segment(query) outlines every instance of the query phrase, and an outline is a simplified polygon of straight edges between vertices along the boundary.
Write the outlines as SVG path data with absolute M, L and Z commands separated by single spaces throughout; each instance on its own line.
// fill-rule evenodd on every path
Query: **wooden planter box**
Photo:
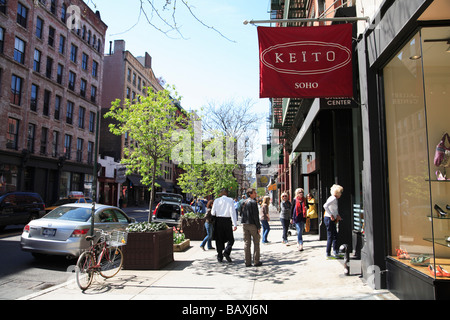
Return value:
M 173 244 L 173 251 L 176 252 L 180 252 L 184 251 L 190 247 L 190 239 L 187 239 L 185 240 L 179 244 Z
M 162 230 L 162 231 L 147 233 L 128 233 L 127 243 L 123 249 L 124 260 L 123 265 L 123 269 L 134 270 L 156 270 L 161 268 L 174 261 L 173 250 L 173 233 L 172 229 Z
M 205 224 L 205 220 L 204 218 L 202 219 L 182 219 L 181 226 L 181 228 L 187 239 L 194 240 L 200 240 L 200 241 L 204 239 L 206 235 L 206 231 L 204 226 Z

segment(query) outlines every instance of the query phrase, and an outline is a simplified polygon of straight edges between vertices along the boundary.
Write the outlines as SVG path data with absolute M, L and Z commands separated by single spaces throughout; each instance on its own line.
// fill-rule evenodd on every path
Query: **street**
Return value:
M 68 260 L 64 257 L 50 256 L 39 259 L 34 258 L 29 252 L 23 252 L 20 248 L 20 238 L 24 225 L 17 225 L 13 226 L 9 226 L 4 230 L 0 232 L 0 254 L 1 258 L 0 269 L 0 300 L 10 300 L 19 298 L 65 282 L 73 277 L 73 272 L 76 260 Z M 131 217 L 135 218 L 139 222 L 148 220 L 148 209 L 142 208 L 125 208 L 125 212 Z

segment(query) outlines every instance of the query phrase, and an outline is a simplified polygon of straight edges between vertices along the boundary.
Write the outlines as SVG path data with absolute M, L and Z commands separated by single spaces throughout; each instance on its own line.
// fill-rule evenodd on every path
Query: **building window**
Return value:
M 67 101 L 67 106 L 66 119 L 66 123 L 69 124 L 73 124 L 73 117 L 74 107 L 74 103 L 70 101 Z
M 7 8 L 7 1 L 5 0 L 0 0 L 0 12 L 3 12 L 1 13 L 6 14 Z
M 63 2 L 61 10 L 61 21 L 64 23 L 66 23 L 67 13 L 67 7 Z
M 0 53 L 3 53 L 4 49 L 4 36 L 5 32 L 4 28 L 1 28 L 0 26 Z
M 54 118 L 55 120 L 59 120 L 60 118 L 60 113 L 61 101 L 61 97 L 57 95 L 56 94 L 55 101 L 55 109 Z
M 131 76 L 132 72 L 130 68 L 128 68 L 127 73 L 127 80 L 130 81 L 131 81 Z
M 15 104 L 16 105 L 21 105 L 21 93 L 22 89 L 23 79 L 13 74 L 12 76 L 11 87 L 11 93 L 12 91 L 11 99 L 11 103 Z
M 68 87 L 70 90 L 75 91 L 75 87 L 76 75 L 74 72 L 70 71 L 69 72 L 69 80 Z
M 87 54 L 85 53 L 83 53 L 82 56 L 82 68 L 83 70 L 87 70 L 88 66 L 88 60 L 89 58 Z
M 27 26 L 27 16 L 28 10 L 25 6 L 20 3 L 18 3 L 17 16 L 17 23 L 21 25 L 22 27 L 26 28 Z
M 97 78 L 98 74 L 98 63 L 95 61 L 93 61 L 92 66 L 92 76 L 96 78 Z
M 38 91 L 39 87 L 37 85 L 33 84 L 32 83 L 31 90 L 30 107 L 31 110 L 36 112 L 37 111 L 38 99 Z
M 77 149 L 76 158 L 77 162 L 82 162 L 83 154 L 83 146 L 84 142 L 83 139 L 79 138 L 77 140 Z
M 64 143 L 64 150 L 65 158 L 69 160 L 71 159 L 71 150 L 72 140 L 72 136 L 66 134 L 65 136 Z
M 90 112 L 89 125 L 89 132 L 94 133 L 95 131 L 95 126 L 96 114 L 94 112 Z
M 97 87 L 96 87 L 92 85 L 91 88 L 91 102 L 96 103 Z
M 57 156 L 58 158 L 58 148 L 59 132 L 57 131 L 53 131 L 52 149 L 52 156 L 56 158 Z
M 54 47 L 55 31 L 55 29 L 53 27 L 49 26 L 49 30 L 48 43 L 49 46 Z
M 19 38 L 16 37 L 15 40 L 14 59 L 17 62 L 24 64 L 25 56 L 25 42 Z
M 41 52 L 37 49 L 35 49 L 34 55 L 33 70 L 36 72 L 40 72 L 41 58 Z
M 40 154 L 42 155 L 46 155 L 47 153 L 48 134 L 48 128 L 42 127 L 41 137 L 40 150 Z
M 57 73 L 57 82 L 58 84 L 62 84 L 63 82 L 63 76 L 64 66 L 60 64 L 58 64 Z
M 80 84 L 80 96 L 85 97 L 86 95 L 86 91 L 87 83 L 85 79 L 81 79 Z
M 42 39 L 43 33 L 44 21 L 39 17 L 37 17 L 36 24 L 36 36 L 37 38 Z
M 51 13 L 55 15 L 57 11 L 57 1 L 55 0 L 51 0 L 50 9 Z
M 77 61 L 77 53 L 78 47 L 73 44 L 71 44 L 71 51 L 70 58 L 72 62 L 76 63 Z
M 29 123 L 28 127 L 27 138 L 27 149 L 30 153 L 34 153 L 35 134 L 36 126 L 37 125 Z
M 48 116 L 49 116 L 50 102 L 51 96 L 51 92 L 49 90 L 45 90 L 44 93 L 43 111 L 43 115 Z
M 47 57 L 46 72 L 46 74 L 47 78 L 51 79 L 52 75 L 53 59 L 51 57 Z
M 59 52 L 60 54 L 64 54 L 65 52 L 65 46 L 66 38 L 62 35 L 60 35 L 59 48 Z
M 85 119 L 86 109 L 82 107 L 79 108 L 78 126 L 78 127 L 84 130 L 85 126 Z
M 7 142 L 6 147 L 9 149 L 17 150 L 18 148 L 18 144 L 19 124 L 19 120 L 13 118 L 9 118 L 8 121 L 8 125 Z

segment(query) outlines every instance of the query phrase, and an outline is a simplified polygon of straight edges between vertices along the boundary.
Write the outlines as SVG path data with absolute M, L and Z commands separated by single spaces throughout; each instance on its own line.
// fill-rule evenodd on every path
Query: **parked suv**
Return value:
M 45 214 L 45 206 L 44 202 L 39 194 L 30 192 L 11 192 L 0 196 L 0 230 L 2 230 L 8 225 L 23 224 L 27 224 L 29 221 L 40 218 Z
M 156 200 L 161 199 L 153 212 L 152 221 L 157 222 L 165 222 L 169 226 L 175 226 L 179 224 L 179 218 L 187 212 L 193 212 L 192 207 L 188 204 L 182 203 L 182 196 L 178 194 L 168 193 L 156 193 Z

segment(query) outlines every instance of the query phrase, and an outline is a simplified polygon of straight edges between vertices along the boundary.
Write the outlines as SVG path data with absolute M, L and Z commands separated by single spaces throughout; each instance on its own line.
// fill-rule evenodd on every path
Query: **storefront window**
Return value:
M 16 191 L 17 190 L 18 178 L 18 171 L 17 166 L 5 164 L 2 171 L 0 171 L 0 194 L 2 194 L 8 192 Z
M 445 132 L 450 132 L 450 124 L 448 120 L 448 109 L 450 90 L 450 55 L 447 51 L 449 47 L 450 27 L 422 28 L 395 56 L 383 70 L 385 95 L 386 131 L 388 166 L 391 239 L 391 256 L 429 275 L 428 265 L 436 263 L 441 264 L 450 264 L 450 242 L 445 241 L 450 235 L 450 213 L 442 216 L 435 208 L 435 204 L 447 212 L 446 205 L 450 203 L 450 180 L 437 180 L 440 172 L 443 177 L 447 175 L 446 168 L 435 166 L 434 159 L 436 146 Z M 420 267 L 416 265 L 414 258 L 424 262 Z M 397 249 L 402 249 L 405 253 L 397 256 Z M 450 169 L 448 175 L 450 179 Z
M 62 198 L 67 197 L 70 190 L 70 172 L 62 172 L 61 174 L 60 181 L 60 185 L 59 198 Z

